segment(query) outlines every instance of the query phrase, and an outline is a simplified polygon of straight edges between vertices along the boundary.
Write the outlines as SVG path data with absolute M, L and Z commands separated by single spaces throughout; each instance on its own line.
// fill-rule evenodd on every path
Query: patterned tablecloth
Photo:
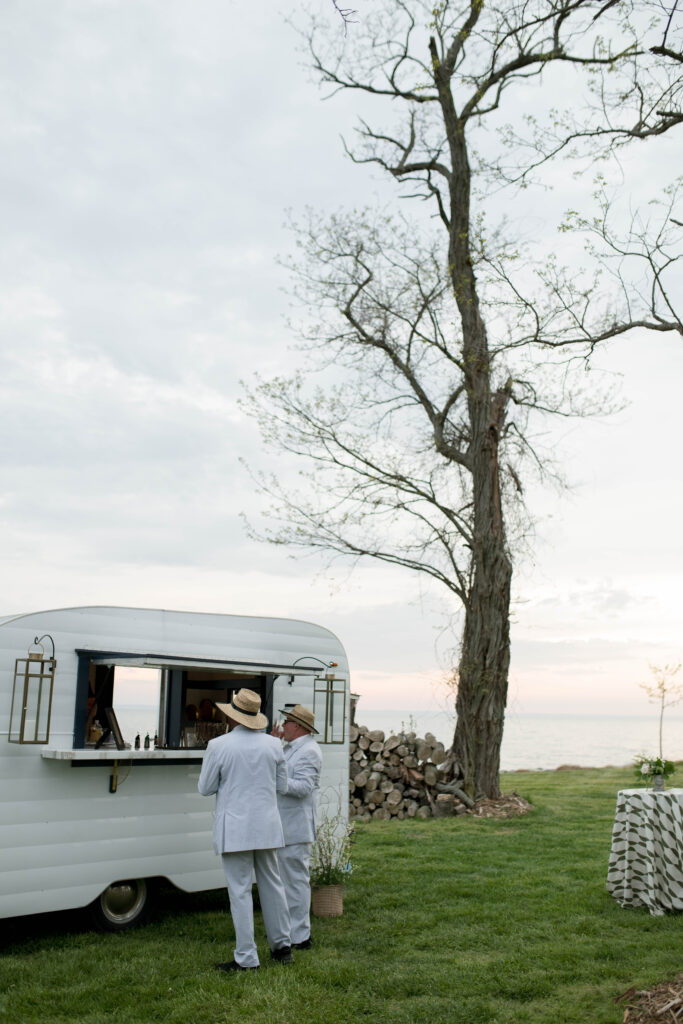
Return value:
M 668 910 L 683 911 L 683 788 L 660 791 L 641 789 L 629 789 L 618 792 L 607 880 L 607 891 L 624 907 L 648 907 L 652 915 L 661 916 Z

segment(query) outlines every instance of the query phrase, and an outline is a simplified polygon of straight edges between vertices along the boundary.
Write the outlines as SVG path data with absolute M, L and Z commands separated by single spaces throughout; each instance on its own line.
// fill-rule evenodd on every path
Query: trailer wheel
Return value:
M 131 927 L 141 922 L 148 907 L 148 888 L 145 879 L 136 879 L 115 882 L 108 886 L 91 905 L 91 912 L 96 925 L 103 930 L 118 931 Z

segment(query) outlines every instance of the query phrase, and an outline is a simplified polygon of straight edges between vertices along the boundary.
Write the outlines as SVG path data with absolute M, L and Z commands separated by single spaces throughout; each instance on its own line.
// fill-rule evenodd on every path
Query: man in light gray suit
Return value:
M 280 712 L 285 718 L 284 725 L 273 733 L 284 739 L 287 774 L 287 791 L 278 790 L 277 800 L 284 833 L 284 846 L 279 848 L 277 853 L 281 877 L 286 891 L 291 923 L 291 944 L 294 949 L 307 949 L 311 947 L 310 908 L 310 862 L 312 846 L 316 832 L 316 820 L 322 757 L 319 745 L 315 739 L 314 716 L 312 711 L 300 704 Z
M 215 850 L 222 858 L 235 934 L 234 960 L 215 966 L 225 972 L 254 969 L 260 966 L 254 935 L 252 891 L 252 872 L 256 877 L 265 927 L 273 959 L 281 963 L 293 963 L 287 901 L 278 866 L 277 849 L 284 845 L 283 831 L 277 807 L 277 792 L 287 790 L 287 771 L 281 743 L 263 732 L 267 724 L 266 716 L 260 713 L 261 698 L 251 690 L 243 689 L 235 693 L 230 704 L 216 704 L 229 718 L 229 732 L 208 742 L 198 784 L 199 793 L 206 796 L 216 794 L 213 834 Z

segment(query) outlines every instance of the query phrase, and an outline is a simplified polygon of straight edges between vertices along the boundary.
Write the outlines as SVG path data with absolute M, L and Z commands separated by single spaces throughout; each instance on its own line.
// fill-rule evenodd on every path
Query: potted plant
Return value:
M 316 840 L 313 846 L 310 869 L 310 877 L 312 893 L 312 911 L 317 916 L 340 916 L 343 912 L 343 886 L 353 872 L 350 857 L 353 827 L 340 813 L 330 817 L 324 818 L 317 828 Z

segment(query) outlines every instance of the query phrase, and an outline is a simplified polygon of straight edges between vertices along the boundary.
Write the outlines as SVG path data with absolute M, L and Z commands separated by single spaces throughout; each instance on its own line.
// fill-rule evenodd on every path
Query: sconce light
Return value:
M 325 662 L 315 656 L 305 655 L 293 662 L 293 667 L 305 660 L 314 661 L 316 662 L 325 669 L 336 668 L 339 664 L 333 661 Z M 294 681 L 295 675 L 293 672 L 289 677 L 287 685 L 292 686 Z M 330 676 L 326 674 L 323 678 L 331 680 L 335 679 L 334 674 Z
M 56 664 L 54 640 L 48 633 L 40 637 L 35 637 L 28 649 L 26 658 L 16 658 L 8 738 L 9 742 L 24 744 L 43 744 L 48 742 L 50 725 L 52 698 Z M 49 639 L 52 645 L 52 656 L 46 659 L 43 643 L 44 639 Z

